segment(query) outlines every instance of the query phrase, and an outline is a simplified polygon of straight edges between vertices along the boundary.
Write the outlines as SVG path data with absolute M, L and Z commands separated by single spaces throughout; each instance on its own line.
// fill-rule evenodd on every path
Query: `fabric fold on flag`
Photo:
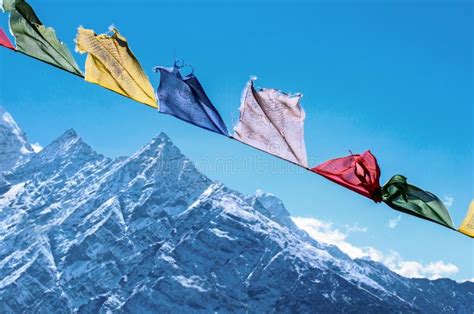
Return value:
M 305 114 L 303 109 L 300 105 L 301 94 L 292 95 L 273 89 L 255 89 L 253 82 L 256 78 L 252 78 L 247 84 L 242 95 L 239 121 L 234 128 L 234 133 L 233 138 L 246 144 L 281 158 L 292 162 L 306 168 L 308 167 L 306 149 L 304 141 L 304 124 Z
M 3 10 L 10 13 L 9 23 L 11 31 L 16 40 L 16 50 L 44 62 L 79 76 L 83 77 L 82 73 L 67 46 L 57 38 L 54 29 L 50 27 L 45 27 L 41 22 L 30 5 L 25 0 L 3 0 L 2 5 Z
M 94 83 L 151 107 L 158 108 L 153 88 L 147 76 L 138 61 L 129 47 L 127 41 L 119 32 L 116 28 L 111 28 L 112 35 L 103 34 L 98 35 L 92 30 L 79 27 L 76 39 L 76 50 L 80 53 L 88 53 L 86 60 L 85 73 L 85 80 L 89 82 Z
M 447 209 L 444 205 L 442 201 L 437 198 L 434 194 L 407 183 L 407 179 L 401 175 L 394 175 L 382 188 L 382 199 L 387 205 L 394 209 L 411 215 L 437 223 L 451 229 L 455 229 L 451 218 Z
M 1 27 L 0 28 L 0 45 L 10 49 L 12 50 L 16 50 L 15 49 L 13 45 L 7 35 Z
M 180 71 L 181 67 L 175 64 L 172 68 L 159 66 L 155 68 L 155 72 L 160 72 L 160 82 L 157 91 L 157 95 L 160 105 L 160 112 L 174 116 L 182 120 L 197 126 L 228 137 L 228 130 L 222 118 L 204 91 L 196 76 L 192 73 L 183 77 Z
M 459 229 L 459 232 L 474 238 L 474 199 L 470 204 L 468 211 L 465 218 L 462 223 Z
M 345 157 L 330 160 L 310 170 L 323 176 L 328 179 L 353 191 L 369 198 L 377 202 L 381 202 L 381 188 L 379 182 L 380 174 L 380 170 L 375 157 L 369 150 L 361 154 L 355 154 Z

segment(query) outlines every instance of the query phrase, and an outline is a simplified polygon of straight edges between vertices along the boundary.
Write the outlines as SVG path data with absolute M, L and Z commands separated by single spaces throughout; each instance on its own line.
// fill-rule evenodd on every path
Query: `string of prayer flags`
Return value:
M 470 205 L 468 211 L 468 212 L 459 229 L 460 232 L 464 234 L 474 238 L 474 200 L 473 200 Z
M 6 34 L 2 28 L 0 28 L 0 45 L 10 49 L 15 50 L 14 46 L 13 45 Z
M 235 126 L 233 137 L 237 140 L 273 155 L 297 164 L 303 167 L 307 168 L 307 160 L 306 149 L 304 141 L 304 126 L 305 112 L 299 104 L 302 94 L 290 95 L 274 89 L 255 89 L 253 83 L 254 77 L 247 84 L 243 92 L 241 103 L 239 123 Z
M 239 122 L 234 126 L 234 133 L 231 137 L 223 120 L 194 74 L 182 75 L 182 66 L 175 64 L 170 68 L 160 66 L 155 68 L 155 72 L 160 72 L 160 83 L 155 93 L 150 81 L 128 45 L 127 40 L 113 27 L 108 34 L 97 35 L 93 30 L 79 27 L 76 39 L 76 50 L 80 53 L 87 53 L 85 69 L 85 80 L 103 87 L 197 126 L 229 137 L 260 150 L 305 168 L 355 192 L 378 202 L 382 201 L 394 209 L 444 226 L 455 231 L 452 220 L 446 207 L 434 194 L 409 184 L 404 176 L 394 175 L 384 186 L 380 187 L 380 169 L 375 158 L 370 151 L 330 160 L 313 168 L 309 169 L 304 138 L 304 128 L 305 112 L 300 104 L 301 94 L 287 94 L 275 89 L 255 89 L 254 78 L 250 79 L 242 93 Z M 30 5 L 24 0 L 0 0 L 0 7 L 10 14 L 9 20 L 10 30 L 16 41 L 16 48 L 0 27 L 0 46 L 17 51 L 79 76 L 84 77 L 66 45 L 57 38 L 54 29 L 43 25 Z M 458 232 L 474 238 L 474 199 Z
M 158 108 L 153 88 L 148 78 L 134 55 L 130 49 L 126 40 L 115 27 L 111 29 L 112 35 L 103 34 L 98 35 L 92 30 L 79 27 L 76 39 L 76 50 L 80 53 L 88 53 L 86 60 L 85 73 L 85 80 L 99 85 L 127 97 L 154 108 Z
M 79 68 L 70 51 L 64 43 L 59 41 L 53 28 L 44 26 L 39 19 L 30 5 L 25 0 L 3 0 L 2 5 L 2 9 L 6 12 L 10 12 L 9 22 L 11 31 L 16 40 L 16 50 L 34 58 L 38 59 L 61 69 L 82 77 L 82 73 Z
M 442 201 L 438 199 L 435 195 L 407 183 L 407 179 L 403 176 L 399 175 L 394 175 L 382 188 L 382 199 L 387 205 L 394 209 L 414 216 L 434 222 L 454 230 L 453 223 L 448 211 Z
M 380 191 L 381 189 L 379 182 L 380 174 L 380 169 L 375 158 L 370 151 L 367 151 L 362 154 L 355 154 L 345 157 L 330 160 L 310 170 L 321 175 L 328 179 L 353 191 L 369 198 L 377 202 L 381 201 Z
M 228 137 L 228 130 L 223 120 L 217 110 L 208 98 L 196 76 L 192 73 L 183 77 L 180 71 L 181 67 L 176 64 L 171 68 L 159 66 L 155 68 L 155 72 L 160 72 L 160 82 L 157 91 L 157 97 L 160 103 L 159 112 L 172 115 L 182 120 L 197 126 Z

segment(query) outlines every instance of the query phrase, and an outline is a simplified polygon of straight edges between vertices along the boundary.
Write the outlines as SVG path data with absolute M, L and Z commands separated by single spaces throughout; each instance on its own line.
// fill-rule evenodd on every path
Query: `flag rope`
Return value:
M 290 163 L 314 174 L 315 173 L 331 181 L 336 182 L 328 178 L 307 166 L 304 166 L 296 162 L 287 159 L 252 145 L 239 140 L 235 138 L 229 134 L 228 135 L 220 134 L 225 136 L 234 141 L 235 141 L 262 152 L 273 156 L 279 159 Z M 85 78 L 83 74 L 75 73 L 67 70 L 57 65 L 47 61 L 43 60 L 19 50 L 14 49 L 15 52 L 18 52 L 24 55 L 45 63 L 69 73 L 74 75 L 83 79 Z M 142 104 L 142 102 L 131 98 L 114 90 L 101 85 L 103 87 L 123 97 L 134 100 Z M 452 230 L 464 235 L 471 236 L 461 231 L 455 228 L 452 228 L 442 224 L 440 224 Z M 147 107 L 150 107 L 159 112 L 158 108 L 154 108 L 148 105 Z M 430 220 L 431 221 L 436 223 L 436 221 Z M 411 215 L 418 217 L 418 215 Z M 156 99 L 156 100 L 158 104 L 158 99 Z M 289 145 L 289 146 L 291 150 L 291 145 Z M 392 208 L 393 206 L 388 205 Z

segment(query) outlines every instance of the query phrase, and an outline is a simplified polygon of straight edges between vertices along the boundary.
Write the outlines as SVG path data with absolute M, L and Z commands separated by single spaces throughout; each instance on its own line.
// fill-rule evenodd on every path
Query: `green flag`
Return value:
M 452 229 L 455 229 L 452 221 L 447 209 L 442 202 L 434 194 L 420 189 L 407 183 L 407 179 L 403 176 L 399 175 L 395 175 L 382 187 L 382 199 L 387 205 L 396 210 L 424 219 L 432 221 Z
M 4 11 L 10 12 L 10 17 L 9 22 L 11 31 L 15 37 L 16 41 L 16 49 L 20 52 L 77 75 L 83 76 L 77 64 L 66 45 L 58 40 L 53 28 L 44 26 L 36 15 L 31 6 L 23 0 L 0 0 Z

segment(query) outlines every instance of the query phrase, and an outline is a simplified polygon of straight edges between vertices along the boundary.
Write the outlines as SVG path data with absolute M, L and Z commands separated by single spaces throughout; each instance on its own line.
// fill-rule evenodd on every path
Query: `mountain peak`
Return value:
M 49 163 L 59 158 L 62 159 L 67 158 L 65 159 L 77 158 L 83 160 L 88 159 L 92 156 L 99 155 L 86 143 L 81 139 L 74 129 L 68 129 L 61 135 L 55 140 L 38 153 L 36 155 L 33 159 L 37 162 L 43 163 L 45 162 Z
M 17 124 L 11 115 L 6 111 L 4 107 L 0 106 L 0 125 L 8 127 L 13 131 L 14 131 L 19 134 L 23 132 Z
M 179 149 L 163 131 L 161 133 L 148 142 L 145 146 L 141 148 L 138 152 L 133 155 L 130 159 L 143 158 L 163 158 L 173 160 L 186 158 Z
M 261 212 L 265 215 L 272 219 L 281 223 L 289 228 L 293 230 L 297 230 L 297 228 L 292 221 L 289 213 L 281 200 L 273 194 L 265 192 L 259 189 L 257 189 L 254 195 L 249 197 L 251 204 L 257 208 Z
M 34 154 L 34 150 L 28 142 L 25 134 L 12 117 L 4 108 L 0 106 L 0 171 L 8 171 L 12 169 L 29 158 L 29 155 Z
M 171 140 L 164 132 L 160 132 L 158 135 L 151 139 L 148 143 L 144 148 L 148 147 L 151 148 L 155 148 L 159 146 L 164 147 L 169 145 L 170 146 L 175 146 L 173 142 Z
M 79 172 L 87 165 L 91 167 L 100 164 L 103 160 L 108 161 L 109 159 L 97 153 L 86 143 L 85 143 L 73 129 L 68 129 L 55 140 L 45 147 L 39 152 L 35 154 L 26 162 L 17 167 L 11 177 L 6 177 L 10 183 L 29 179 L 35 173 L 35 180 L 42 180 L 45 178 L 56 176 L 60 177 L 66 175 L 62 180 Z
M 275 198 L 277 197 L 270 193 L 268 193 L 260 189 L 257 189 L 254 195 L 255 198 L 262 198 L 266 197 L 271 198 Z
M 167 134 L 163 132 L 160 132 L 158 136 L 155 137 L 155 139 L 158 139 L 164 142 L 171 142 L 171 140 Z
M 286 209 L 283 203 L 279 198 L 274 195 L 270 193 L 265 192 L 259 189 L 257 189 L 254 195 L 251 197 L 254 202 L 257 201 L 261 203 L 265 208 L 274 214 L 282 214 L 286 216 L 290 216 Z
M 58 154 L 62 151 L 68 151 L 77 144 L 81 144 L 86 145 L 78 135 L 74 129 L 68 129 L 55 140 L 45 148 L 42 152 L 44 155 L 47 152 Z
M 64 137 L 65 138 L 77 138 L 79 137 L 77 133 L 74 129 L 70 128 L 71 129 L 67 129 L 60 137 L 60 138 Z

